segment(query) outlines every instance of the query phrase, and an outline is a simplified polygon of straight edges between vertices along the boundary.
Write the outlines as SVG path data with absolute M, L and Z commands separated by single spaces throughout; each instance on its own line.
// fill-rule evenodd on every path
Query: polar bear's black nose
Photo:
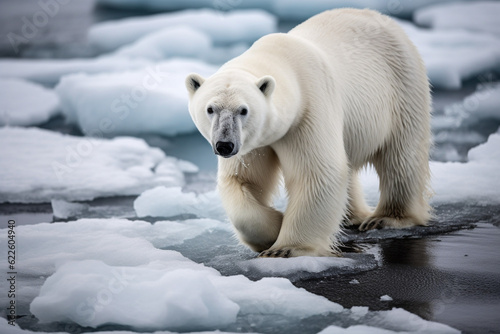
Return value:
M 234 145 L 232 142 L 224 142 L 220 141 L 216 143 L 216 152 L 222 156 L 227 156 L 231 155 L 232 151 L 233 151 Z

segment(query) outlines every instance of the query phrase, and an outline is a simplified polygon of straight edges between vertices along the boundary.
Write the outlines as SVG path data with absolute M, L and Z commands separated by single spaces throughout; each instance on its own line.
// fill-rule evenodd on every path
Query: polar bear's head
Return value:
M 199 130 L 212 146 L 215 154 L 228 158 L 238 154 L 244 155 L 254 149 L 265 145 L 265 138 L 269 136 L 266 132 L 266 122 L 272 109 L 271 96 L 275 87 L 275 80 L 270 76 L 257 78 L 246 72 L 233 70 L 217 73 L 206 80 L 198 74 L 190 74 L 186 79 L 186 85 L 190 97 L 189 110 L 192 118 Z

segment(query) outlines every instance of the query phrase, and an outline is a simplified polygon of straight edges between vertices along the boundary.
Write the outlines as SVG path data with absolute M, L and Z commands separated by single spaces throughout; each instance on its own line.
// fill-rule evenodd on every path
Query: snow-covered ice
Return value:
M 59 113 L 59 98 L 52 90 L 31 82 L 19 79 L 2 79 L 0 81 L 0 100 L 2 104 L 0 108 L 0 126 L 27 126 L 40 124 L 48 120 Z
M 62 110 L 68 122 L 77 124 L 85 135 L 93 136 L 97 133 L 108 137 L 120 134 L 134 135 L 144 133 L 153 133 L 167 135 L 173 135 L 190 132 L 196 129 L 187 109 L 188 100 L 184 82 L 187 75 L 192 72 L 197 72 L 204 76 L 208 76 L 215 72 L 217 68 L 196 60 L 186 60 L 176 59 L 152 65 L 140 70 L 115 73 L 104 73 L 92 75 L 76 74 L 65 76 L 56 87 L 56 91 L 60 98 Z
M 145 17 L 137 17 L 105 22 L 94 25 L 89 31 L 88 36 L 90 43 L 105 53 L 133 42 L 146 35 L 164 28 L 176 26 L 188 26 L 202 31 L 210 36 L 216 45 L 225 45 L 244 42 L 250 43 L 267 34 L 277 32 L 277 20 L 273 15 L 261 10 L 253 10 L 224 12 L 209 9 L 189 10 L 180 12 L 152 15 Z
M 420 28 L 408 22 L 402 21 L 398 21 L 420 52 L 427 68 L 427 72 L 431 83 L 435 88 L 452 90 L 461 88 L 463 80 L 470 79 L 490 70 L 497 70 L 500 66 L 500 39 L 488 33 L 467 31 L 454 29 L 450 30 L 432 30 Z
M 180 163 L 177 159 L 168 157 L 159 149 L 149 147 L 143 140 L 134 138 L 117 138 L 109 140 L 75 137 L 35 128 L 17 128 L 5 127 L 0 129 L 0 150 L 2 157 L 0 164 L 2 175 L 0 179 L 0 202 L 49 202 L 53 199 L 78 200 L 87 200 L 99 197 L 139 194 L 143 191 L 158 185 L 175 186 L 182 186 L 184 182 L 183 171 L 187 163 Z
M 447 4 L 438 4 L 418 9 L 413 16 L 413 20 L 420 25 L 437 29 L 465 29 L 473 31 L 490 33 L 500 38 L 500 26 L 498 22 L 500 15 L 500 4 L 496 1 L 475 1 L 471 2 L 459 2 Z
M 225 217 L 225 212 L 221 204 L 219 194 L 215 191 L 200 194 L 196 194 L 192 192 L 182 192 L 182 187 L 171 187 L 169 188 L 162 186 L 143 192 L 134 202 L 134 208 L 138 217 L 144 217 L 148 216 L 155 217 L 169 217 L 186 214 L 192 214 L 201 218 L 211 218 L 220 219 Z
M 142 68 L 150 65 L 150 61 L 143 59 L 132 59 L 125 57 L 98 57 L 100 58 L 75 59 L 0 59 L 0 77 L 7 78 L 19 78 L 28 80 L 47 85 L 53 85 L 57 84 L 62 76 L 73 73 L 86 73 L 117 72 Z

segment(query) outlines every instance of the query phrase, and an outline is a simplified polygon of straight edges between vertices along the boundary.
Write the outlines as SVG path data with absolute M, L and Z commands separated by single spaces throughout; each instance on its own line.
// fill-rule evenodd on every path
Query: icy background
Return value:
M 2 260 L 0 287 L 0 333 L 66 333 L 193 332 L 210 331 L 266 333 L 495 333 L 500 327 L 500 264 L 497 257 L 500 238 L 500 41 L 500 2 L 408 1 L 183 0 L 16 1 L 1 1 L 0 82 L 0 249 L 7 254 L 7 220 L 16 219 L 16 284 L 17 328 L 7 324 L 7 256 Z M 253 41 L 270 32 L 285 31 L 313 15 L 335 7 L 369 7 L 396 17 L 422 54 L 433 89 L 433 128 L 435 145 L 431 163 L 435 218 L 428 227 L 361 233 L 348 229 L 340 237 L 346 246 L 343 258 L 255 259 L 255 254 L 236 242 L 215 187 L 216 160 L 208 144 L 196 131 L 188 113 L 184 77 L 192 71 L 209 77 L 224 62 L 242 53 Z M 378 178 L 369 168 L 361 175 L 367 201 L 374 206 L 378 198 Z M 281 188 L 274 205 L 282 211 L 286 206 L 286 192 Z

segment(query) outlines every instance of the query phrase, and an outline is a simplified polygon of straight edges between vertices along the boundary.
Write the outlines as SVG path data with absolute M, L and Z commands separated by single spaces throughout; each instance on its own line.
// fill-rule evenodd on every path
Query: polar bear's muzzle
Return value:
M 225 158 L 231 157 L 237 154 L 240 148 L 240 129 L 238 117 L 231 111 L 227 110 L 224 110 L 219 113 L 215 114 L 212 120 L 212 145 L 215 154 L 219 155 Z

